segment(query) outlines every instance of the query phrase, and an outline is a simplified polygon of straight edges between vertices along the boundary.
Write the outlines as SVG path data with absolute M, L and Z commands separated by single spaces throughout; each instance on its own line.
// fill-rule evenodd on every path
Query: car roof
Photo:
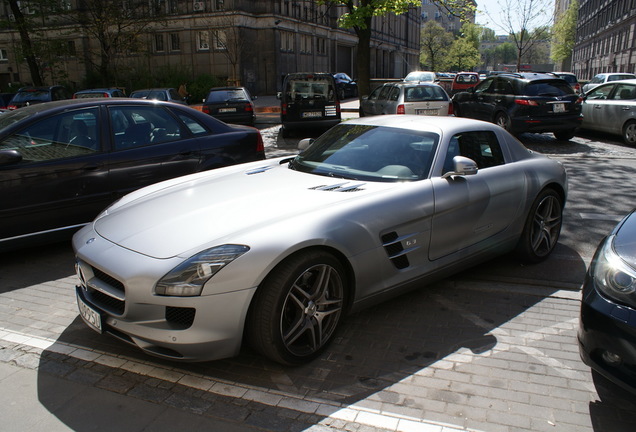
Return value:
M 628 79 L 618 80 L 607 82 L 599 85 L 599 87 L 618 83 L 626 83 L 634 85 L 636 85 L 636 78 L 631 78 L 633 79 Z
M 23 114 L 28 113 L 36 114 L 43 111 L 59 111 L 71 108 L 80 108 L 88 106 L 103 105 L 137 105 L 144 104 L 148 105 L 165 104 L 171 106 L 177 106 L 187 108 L 181 105 L 168 101 L 161 101 L 142 99 L 120 98 L 84 98 L 80 99 L 67 99 L 36 104 L 28 106 L 12 111 L 12 113 L 19 113 Z M 193 108 L 192 110 L 196 112 Z
M 424 132 L 428 131 L 440 134 L 453 133 L 457 130 L 463 131 L 468 127 L 478 130 L 499 130 L 501 128 L 495 124 L 473 119 L 448 116 L 431 116 L 409 115 L 379 115 L 348 120 L 340 124 L 349 125 L 347 124 L 389 127 L 406 129 Z

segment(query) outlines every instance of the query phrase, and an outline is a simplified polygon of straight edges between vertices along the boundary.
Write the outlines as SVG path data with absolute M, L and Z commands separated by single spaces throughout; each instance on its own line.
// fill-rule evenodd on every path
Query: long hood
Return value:
M 160 184 L 135 192 L 123 200 L 123 204 L 113 206 L 94 222 L 94 228 L 99 235 L 116 244 L 142 254 L 158 258 L 168 258 L 183 254 L 209 243 L 231 243 L 236 234 L 265 227 L 269 224 L 306 214 L 322 211 L 326 208 L 343 202 L 361 198 L 375 191 L 386 189 L 396 185 L 389 183 L 368 183 L 324 177 L 290 170 L 284 165 L 261 162 L 262 167 L 249 163 L 249 168 L 225 170 L 223 175 L 213 171 Z

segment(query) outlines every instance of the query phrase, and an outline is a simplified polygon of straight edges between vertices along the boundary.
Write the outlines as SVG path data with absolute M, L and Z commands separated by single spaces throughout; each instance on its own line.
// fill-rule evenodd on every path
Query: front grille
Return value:
M 123 315 L 125 308 L 125 301 L 119 298 L 125 298 L 125 287 L 123 283 L 100 270 L 94 267 L 90 267 L 93 273 L 94 285 L 98 282 L 107 285 L 112 292 L 119 294 L 117 298 L 103 291 L 95 289 L 89 282 L 87 289 L 87 295 L 92 303 L 99 308 L 116 315 Z

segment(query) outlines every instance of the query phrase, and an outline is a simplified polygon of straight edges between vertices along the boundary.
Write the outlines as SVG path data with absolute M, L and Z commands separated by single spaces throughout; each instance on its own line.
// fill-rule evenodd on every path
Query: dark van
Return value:
M 311 128 L 327 129 L 341 122 L 341 112 L 340 103 L 337 95 L 335 81 L 333 75 L 329 73 L 291 73 L 286 76 L 283 82 L 283 91 L 278 95 L 281 102 L 281 119 L 283 136 L 289 136 L 290 131 Z

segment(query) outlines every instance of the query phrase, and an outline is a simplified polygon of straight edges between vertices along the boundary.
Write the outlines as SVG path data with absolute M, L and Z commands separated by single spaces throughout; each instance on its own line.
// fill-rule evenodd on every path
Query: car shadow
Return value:
M 140 362 L 139 372 L 155 367 L 196 377 L 192 381 L 207 380 L 264 393 L 265 399 L 285 395 L 310 405 L 312 401 L 319 401 L 335 411 L 353 404 L 362 409 L 379 410 L 387 403 L 400 406 L 402 414 L 415 417 L 428 413 L 428 404 L 451 404 L 458 407 L 472 398 L 483 397 L 478 389 L 495 389 L 513 397 L 515 390 L 506 388 L 495 369 L 502 366 L 501 375 L 518 373 L 505 369 L 509 335 L 499 327 L 519 318 L 557 291 L 562 281 L 545 281 L 551 267 L 562 268 L 565 255 L 576 278 L 585 274 L 585 263 L 569 248 L 562 246 L 559 253 L 539 265 L 523 266 L 504 256 L 454 276 L 350 315 L 345 320 L 335 339 L 321 356 L 308 364 L 296 367 L 285 367 L 270 361 L 246 348 L 235 358 L 210 362 L 185 364 L 151 358 L 109 336 L 99 335 L 87 328 L 79 318 L 66 328 L 56 341 L 63 346 L 78 347 L 89 353 L 106 353 L 114 366 L 123 358 Z M 263 403 L 243 400 L 183 386 L 181 382 L 164 385 L 158 379 L 134 373 L 134 369 L 122 370 L 92 363 L 90 359 L 78 360 L 77 356 L 60 354 L 58 349 L 42 353 L 37 390 L 43 406 L 55 399 L 52 393 L 64 393 L 63 381 L 52 380 L 51 376 L 85 380 L 95 387 L 108 389 L 138 399 L 171 405 L 176 393 L 189 400 L 184 406 L 207 407 L 198 414 L 222 418 L 236 416 L 237 406 L 241 406 L 240 422 L 270 430 L 278 430 L 280 418 L 294 418 L 293 426 L 286 425 L 286 430 L 300 431 L 323 420 L 328 413 L 310 413 L 293 407 L 269 406 Z M 51 411 L 65 424 L 78 431 L 95 428 L 71 410 L 59 410 L 51 404 Z M 475 380 L 479 384 L 463 390 L 460 374 L 474 375 L 473 367 L 484 374 Z M 435 420 L 451 423 L 465 422 L 464 427 L 477 427 L 468 420 L 454 418 L 452 413 L 439 413 Z M 538 361 L 521 366 L 531 371 L 541 367 Z M 511 289 L 515 282 L 525 281 L 524 289 Z M 460 380 L 453 383 L 453 373 Z M 431 388 L 428 379 L 437 384 Z M 103 410 L 115 409 L 104 405 Z
M 636 411 L 636 403 L 633 394 L 625 390 L 608 380 L 600 374 L 594 371 L 592 374 L 594 385 L 600 399 L 589 403 L 590 414 L 594 431 L 599 432 L 611 431 L 614 432 L 630 432 L 634 430 L 634 414 Z

